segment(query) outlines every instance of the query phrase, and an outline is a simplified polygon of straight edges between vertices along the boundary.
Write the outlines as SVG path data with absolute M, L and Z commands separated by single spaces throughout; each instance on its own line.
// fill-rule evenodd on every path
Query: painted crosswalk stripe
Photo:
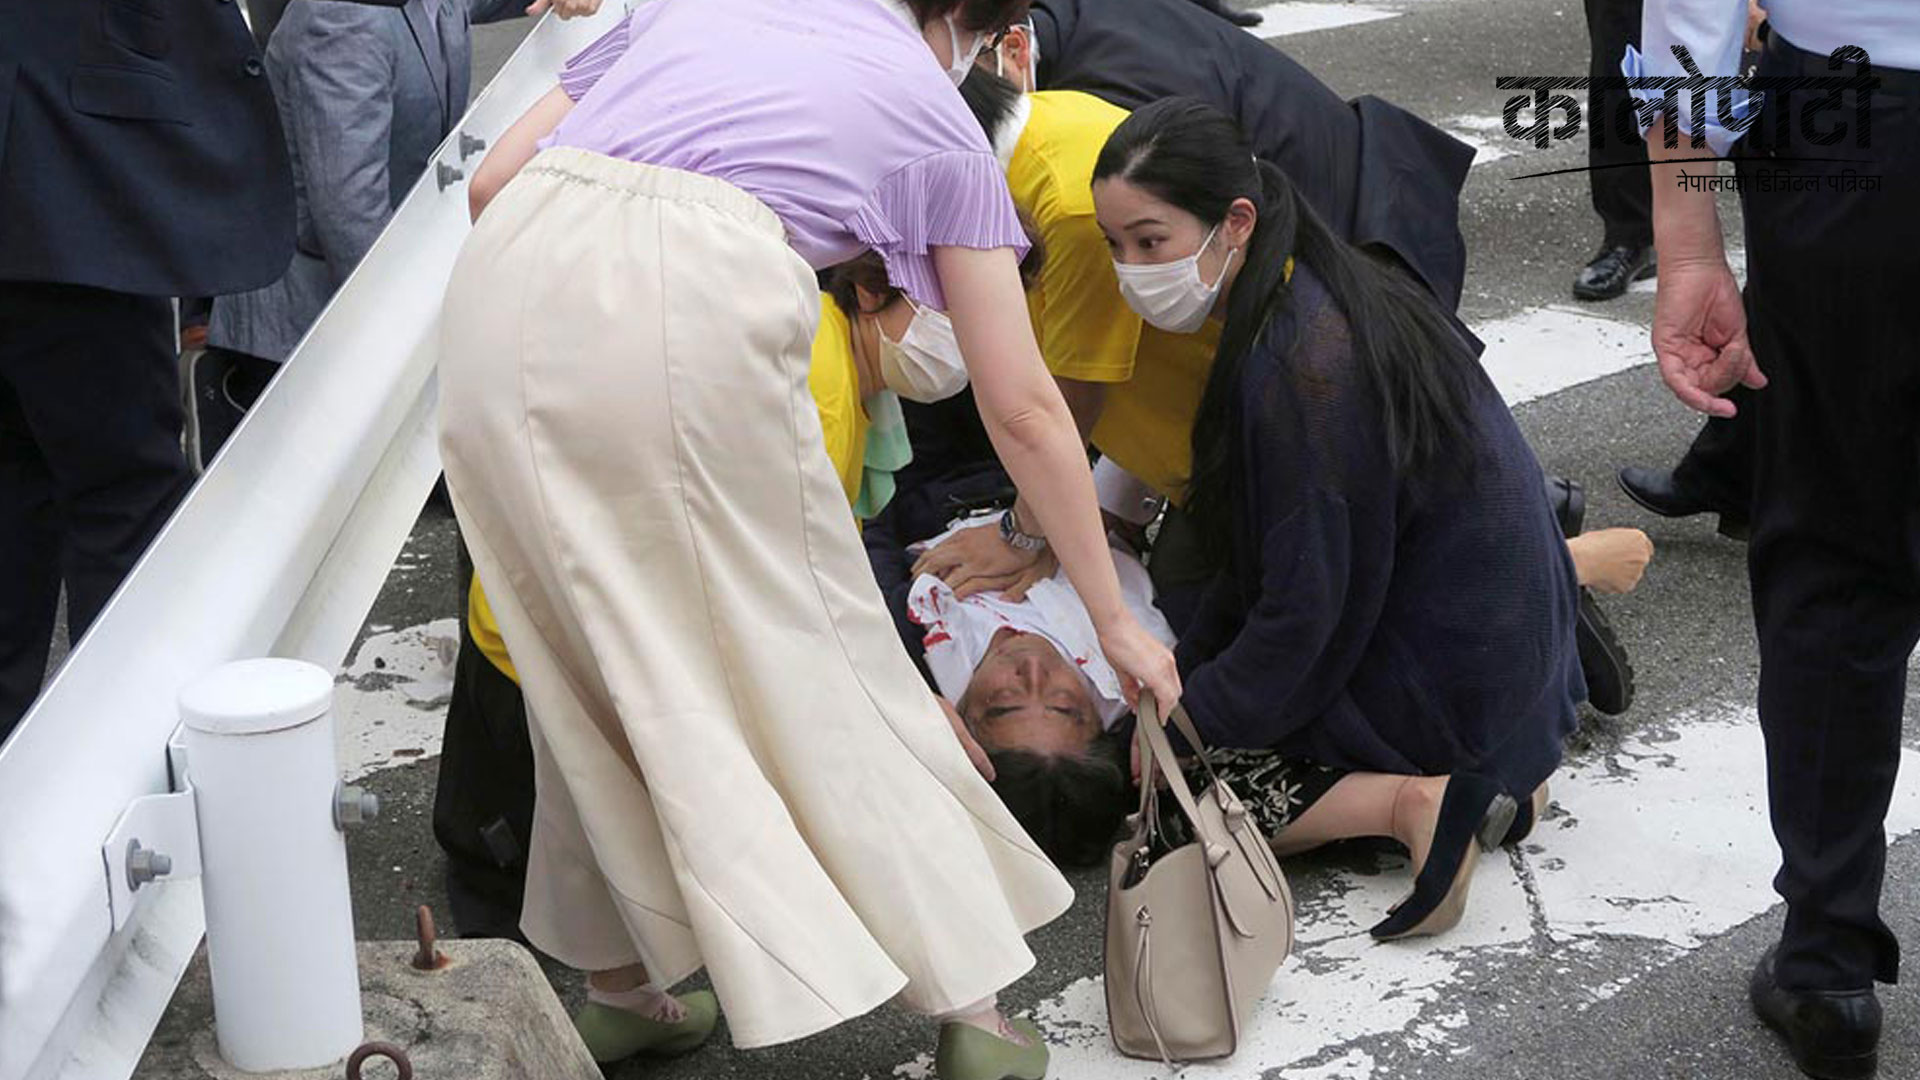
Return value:
M 1275 4 L 1253 9 L 1264 17 L 1260 24 L 1246 29 L 1259 38 L 1268 39 L 1388 19 L 1398 16 L 1400 12 L 1354 4 L 1301 1 Z
M 1597 316 L 1575 308 L 1550 305 L 1484 324 L 1474 331 L 1487 345 L 1481 361 L 1510 407 L 1652 361 L 1647 328 L 1637 324 Z

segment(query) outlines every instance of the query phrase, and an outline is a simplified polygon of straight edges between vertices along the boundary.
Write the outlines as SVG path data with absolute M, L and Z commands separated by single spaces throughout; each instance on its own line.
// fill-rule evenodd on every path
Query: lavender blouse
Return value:
M 542 145 L 569 147 L 719 178 L 759 198 L 783 221 L 791 246 L 817 270 L 844 261 L 870 248 L 882 253 L 894 283 L 923 304 L 946 307 L 930 251 L 933 246 L 1028 247 L 1003 175 L 979 126 L 920 36 L 890 0 L 651 0 L 571 60 L 561 74 L 561 86 L 577 104 Z

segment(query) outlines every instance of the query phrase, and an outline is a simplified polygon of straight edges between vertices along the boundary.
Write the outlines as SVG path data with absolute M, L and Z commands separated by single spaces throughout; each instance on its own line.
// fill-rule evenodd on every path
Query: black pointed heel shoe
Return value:
M 1463 916 L 1473 872 L 1481 851 L 1478 838 L 1483 832 L 1504 836 L 1513 819 L 1516 807 L 1512 798 L 1504 796 L 1495 780 L 1470 774 L 1455 774 L 1449 778 L 1426 863 L 1417 876 L 1413 893 L 1393 908 L 1388 917 L 1369 930 L 1375 940 L 1386 941 L 1444 933 L 1458 924 Z

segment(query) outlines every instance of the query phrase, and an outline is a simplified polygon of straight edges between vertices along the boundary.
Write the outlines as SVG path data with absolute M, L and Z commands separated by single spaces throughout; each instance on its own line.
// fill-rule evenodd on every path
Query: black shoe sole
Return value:
M 1588 687 L 1588 701 L 1591 706 L 1606 715 L 1619 715 L 1631 707 L 1636 692 L 1635 673 L 1624 648 L 1607 618 L 1590 592 L 1582 588 L 1576 622 L 1576 644 L 1580 662 Z
M 1849 1058 L 1801 1058 L 1795 1054 L 1795 1062 L 1804 1074 L 1817 1080 L 1872 1080 L 1877 1074 L 1877 1053 Z

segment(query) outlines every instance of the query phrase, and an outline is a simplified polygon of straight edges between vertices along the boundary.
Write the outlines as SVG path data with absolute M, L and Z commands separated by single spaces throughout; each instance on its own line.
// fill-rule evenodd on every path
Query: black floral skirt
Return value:
M 1213 749 L 1207 753 L 1217 775 L 1237 795 L 1262 833 L 1271 839 L 1323 797 L 1347 772 L 1268 750 Z M 1192 838 L 1181 814 L 1170 798 L 1158 799 L 1160 825 L 1166 841 L 1174 847 Z M 1184 771 L 1191 789 L 1199 794 L 1210 782 L 1206 769 L 1196 760 L 1187 762 Z

